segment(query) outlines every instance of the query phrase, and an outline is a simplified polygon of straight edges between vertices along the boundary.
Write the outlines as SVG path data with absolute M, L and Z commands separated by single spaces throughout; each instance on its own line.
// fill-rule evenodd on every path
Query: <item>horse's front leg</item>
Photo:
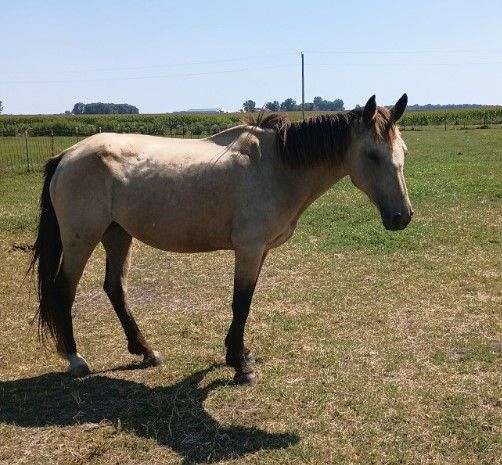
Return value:
M 234 284 L 232 308 L 233 318 L 225 340 L 225 344 L 227 348 L 226 361 L 227 365 L 232 366 L 236 371 L 234 379 L 237 383 L 248 384 L 255 382 L 256 378 L 253 367 L 253 362 L 249 351 L 244 344 L 244 333 L 246 321 L 248 316 L 255 287 L 266 253 L 264 246 L 248 246 L 235 249 L 235 267 Z

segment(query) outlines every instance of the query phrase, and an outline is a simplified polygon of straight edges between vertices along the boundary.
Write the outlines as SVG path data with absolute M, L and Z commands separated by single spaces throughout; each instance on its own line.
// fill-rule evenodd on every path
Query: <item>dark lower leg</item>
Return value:
M 257 279 L 267 255 L 267 250 L 261 256 L 257 269 L 253 270 L 253 264 L 256 260 L 251 260 L 247 265 L 250 269 L 246 269 L 239 261 L 239 256 L 236 257 L 236 274 L 234 284 L 232 308 L 233 318 L 224 342 L 227 349 L 226 363 L 230 366 L 237 366 L 240 360 L 249 365 L 254 359 L 250 351 L 244 344 L 244 330 L 256 284 Z M 252 284 L 244 285 L 239 281 L 245 281 L 249 279 Z M 244 277 L 249 274 L 247 279 Z
M 234 380 L 240 383 L 251 383 L 255 381 L 255 376 L 253 368 L 252 358 L 249 351 L 245 346 L 244 341 L 244 332 L 255 287 L 266 253 L 262 247 L 254 247 L 236 248 L 235 257 L 235 268 L 234 285 L 232 307 L 232 321 L 225 342 L 227 348 L 226 359 L 226 363 L 231 366 L 236 370 Z
M 73 299 L 73 294 L 67 280 L 62 271 L 60 271 L 55 281 L 50 304 L 54 312 L 54 328 L 50 329 L 54 332 L 58 353 L 64 356 L 71 354 L 76 354 L 76 343 L 74 337 L 71 310 Z
M 53 334 L 56 340 L 58 352 L 68 360 L 69 364 L 68 370 L 73 376 L 80 377 L 90 374 L 90 370 L 85 360 L 77 352 L 76 343 L 74 338 L 72 317 L 71 310 L 75 294 L 76 282 L 70 282 L 65 276 L 63 271 L 59 271 L 52 290 L 51 304 L 54 312 L 54 323 Z
M 154 357 L 154 352 L 147 343 L 134 318 L 128 308 L 123 285 L 119 280 L 114 283 L 105 281 L 104 289 L 108 296 L 119 319 L 124 330 L 128 343 L 128 351 L 133 354 L 138 355 L 143 355 L 147 357 Z
M 225 344 L 227 348 L 226 361 L 227 365 L 234 367 L 239 372 L 252 372 L 252 358 L 249 351 L 244 344 L 244 331 L 254 290 L 254 285 L 242 288 L 236 284 L 234 290 L 232 308 L 233 318 L 225 340 Z
M 160 355 L 153 351 L 147 343 L 128 307 L 126 292 L 126 283 L 129 266 L 130 252 L 132 237 L 118 224 L 112 223 L 102 237 L 102 242 L 106 251 L 106 273 L 104 285 L 104 289 L 110 300 L 124 330 L 128 343 L 128 349 L 130 353 L 137 355 L 144 355 L 146 363 L 153 364 L 161 363 Z

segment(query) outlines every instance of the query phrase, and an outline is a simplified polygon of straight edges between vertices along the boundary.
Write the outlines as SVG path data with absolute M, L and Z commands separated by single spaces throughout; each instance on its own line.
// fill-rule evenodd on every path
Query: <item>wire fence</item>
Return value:
M 0 136 L 0 173 L 12 173 L 27 172 L 41 169 L 48 158 L 58 154 L 91 134 L 79 134 L 77 129 L 73 135 L 56 136 L 52 133 L 48 135 L 30 135 L 30 131 L 11 136 Z M 400 121 L 401 128 L 405 130 L 422 130 L 426 128 L 440 128 L 445 130 L 491 128 L 501 128 L 502 120 L 499 116 L 491 118 L 484 116 L 482 120 L 472 120 L 468 118 L 449 120 L 445 111 L 443 121 L 438 114 L 436 120 L 420 120 L 425 116 L 412 114 L 413 118 L 408 117 L 409 121 Z M 188 131 L 173 134 L 171 129 L 167 128 L 163 132 L 164 136 L 184 138 L 204 137 L 223 129 L 218 127 L 213 131 L 207 132 L 206 127 L 195 133 Z M 300 119 L 301 112 L 291 112 L 287 114 L 291 120 L 295 121 Z M 147 135 L 151 131 L 144 131 Z M 123 132 L 115 130 L 114 132 Z
M 56 136 L 52 134 L 48 136 L 31 136 L 28 131 L 15 136 L 0 136 L 0 172 L 20 173 L 41 170 L 49 157 L 54 156 L 89 136 L 89 134 L 83 135 L 78 134 L 65 136 Z M 176 135 L 177 138 L 198 137 L 193 135 Z
M 12 172 L 25 172 L 40 169 L 48 158 L 57 154 L 63 150 L 73 145 L 84 138 L 84 136 L 45 136 L 31 137 L 27 131 L 24 134 L 16 136 L 4 136 L 0 137 L 0 170 Z

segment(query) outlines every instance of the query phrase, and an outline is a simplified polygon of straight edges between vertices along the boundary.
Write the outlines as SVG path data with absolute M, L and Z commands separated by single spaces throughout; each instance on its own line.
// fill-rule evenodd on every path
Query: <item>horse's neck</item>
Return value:
M 302 168 L 288 169 L 287 177 L 287 181 L 289 188 L 289 193 L 292 204 L 298 206 L 295 208 L 300 214 L 313 202 L 347 174 L 345 169 L 342 164 L 336 166 L 330 165 L 322 164 L 318 166 L 307 168 Z
M 303 206 L 301 211 L 313 202 L 339 180 L 345 176 L 347 172 L 344 161 L 350 154 L 353 136 L 349 121 L 341 115 L 335 115 L 325 125 L 325 120 L 315 120 L 302 124 L 293 124 L 287 128 L 284 140 L 285 145 L 289 144 L 288 151 L 292 152 L 292 161 L 298 162 L 284 167 L 292 189 L 293 198 Z M 328 132 L 319 137 L 319 133 L 321 129 Z M 312 164 L 303 160 L 310 157 Z M 300 166 L 293 168 L 295 164 Z

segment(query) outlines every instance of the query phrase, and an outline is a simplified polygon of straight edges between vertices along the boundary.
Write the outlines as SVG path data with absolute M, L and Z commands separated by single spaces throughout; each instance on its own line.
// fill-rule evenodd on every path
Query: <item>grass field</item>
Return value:
M 132 369 L 135 358 L 127 353 L 123 333 L 101 288 L 104 273 L 103 252 L 98 248 L 85 271 L 74 308 L 78 347 L 93 367 L 94 375 L 78 381 L 60 373 L 66 366 L 48 349 L 42 349 L 30 321 L 35 309 L 34 282 L 24 275 L 29 256 L 24 246 L 33 240 L 41 174 L 0 174 L 0 291 L 2 334 L 0 341 L 0 463 L 131 464 L 190 463 L 329 464 L 494 464 L 501 455 L 501 380 L 502 224 L 502 129 L 459 131 L 427 130 L 403 133 L 410 152 L 405 169 L 416 216 L 406 231 L 387 233 L 367 200 L 346 181 L 342 181 L 307 210 L 293 239 L 269 255 L 257 289 L 247 334 L 258 361 L 259 382 L 254 388 L 231 385 L 232 370 L 223 366 L 223 338 L 230 319 L 231 253 L 186 255 L 166 253 L 135 243 L 130 285 L 131 303 L 138 322 L 154 348 L 162 352 L 167 363 L 161 368 Z

